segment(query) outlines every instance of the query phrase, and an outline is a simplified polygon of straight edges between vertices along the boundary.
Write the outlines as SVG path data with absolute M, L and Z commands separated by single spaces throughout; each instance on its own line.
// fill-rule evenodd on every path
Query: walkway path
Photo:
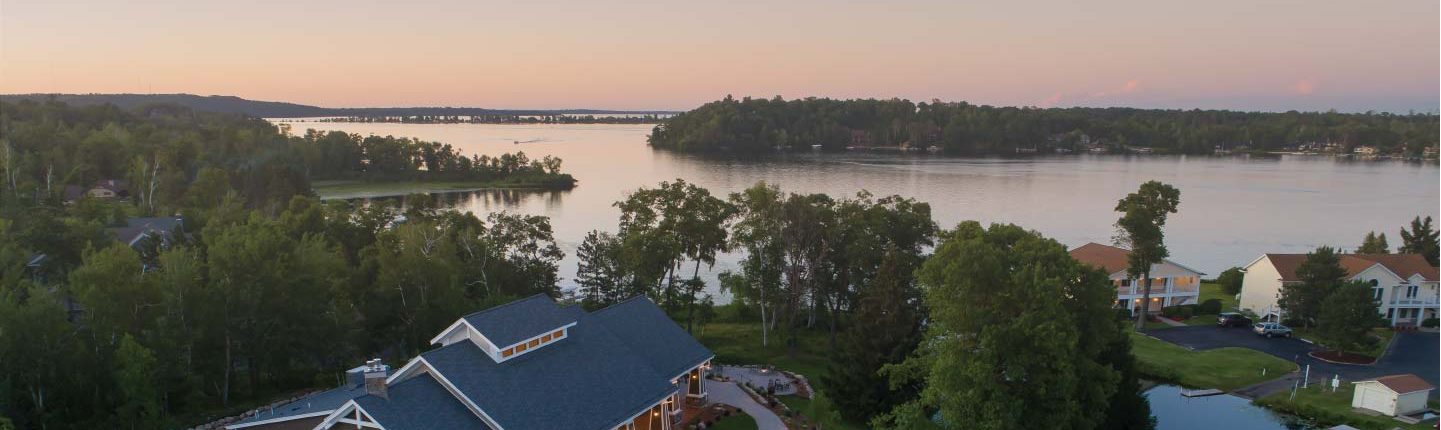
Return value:
M 1185 327 L 1188 325 L 1181 322 L 1176 321 L 1169 318 L 1163 317 L 1156 318 L 1161 322 L 1168 325 L 1172 327 Z
M 737 407 L 755 419 L 759 430 L 787 430 L 780 418 L 774 412 L 757 402 L 733 382 L 707 381 L 708 396 L 712 402 L 725 404 Z

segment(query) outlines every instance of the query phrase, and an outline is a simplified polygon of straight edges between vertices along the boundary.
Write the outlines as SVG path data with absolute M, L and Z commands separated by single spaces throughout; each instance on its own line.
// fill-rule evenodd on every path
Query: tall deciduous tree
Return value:
M 1169 214 L 1176 213 L 1180 200 L 1180 191 L 1169 185 L 1156 181 L 1148 181 L 1140 186 L 1137 192 L 1129 194 L 1118 202 L 1115 210 L 1124 214 L 1115 224 L 1117 231 L 1115 242 L 1129 248 L 1127 273 L 1133 279 L 1139 279 L 1143 289 L 1140 313 L 1136 317 L 1135 327 L 1139 330 L 1143 326 L 1150 309 L 1150 292 L 1152 284 L 1151 271 L 1152 266 L 1163 261 L 1170 254 L 1164 242 L 1164 234 L 1163 229 Z
M 1373 345 L 1376 341 L 1370 334 L 1372 329 L 1378 326 L 1380 322 L 1379 312 L 1369 284 L 1359 281 L 1343 282 L 1320 303 L 1319 317 L 1317 319 L 1317 336 L 1322 344 L 1341 353 L 1352 352 Z
M 1432 227 L 1432 219 L 1429 215 L 1423 219 L 1418 216 L 1411 222 L 1409 231 L 1404 228 L 1399 232 L 1404 243 L 1398 252 L 1419 254 L 1425 257 L 1430 264 L 1434 266 L 1438 265 L 1438 253 L 1441 253 L 1441 245 L 1437 245 L 1439 232 Z
M 1390 251 L 1384 232 L 1378 235 L 1374 232 L 1368 232 L 1365 236 L 1361 245 L 1356 249 L 1356 253 L 1361 254 L 1388 254 Z
M 1105 354 L 1125 332 L 1110 316 L 1114 292 L 1104 274 L 1075 262 L 1060 243 L 1012 225 L 994 225 L 987 230 L 975 222 L 966 222 L 941 236 L 945 238 L 918 273 L 929 315 L 928 333 L 917 356 L 898 366 L 888 366 L 886 372 L 899 381 L 921 377 L 925 386 L 918 401 L 898 407 L 889 417 L 910 417 L 877 421 L 917 423 L 916 413 L 938 409 L 942 422 L 959 427 L 985 429 L 1092 429 L 1104 424 L 1125 372 Z
M 133 336 L 127 334 L 121 340 L 116 352 L 116 367 L 114 378 L 121 402 L 115 413 L 118 422 L 123 423 L 130 428 L 150 428 L 157 425 L 161 415 L 161 403 L 160 394 L 157 388 L 157 365 L 153 352 L 138 343 Z
M 1339 257 L 1331 247 L 1323 246 L 1312 252 L 1307 254 L 1305 261 L 1294 270 L 1299 282 L 1282 284 L 1278 306 L 1286 312 L 1288 318 L 1298 321 L 1307 328 L 1313 326 L 1319 314 L 1322 301 L 1344 282 L 1347 275 L 1345 268 L 1341 266 Z

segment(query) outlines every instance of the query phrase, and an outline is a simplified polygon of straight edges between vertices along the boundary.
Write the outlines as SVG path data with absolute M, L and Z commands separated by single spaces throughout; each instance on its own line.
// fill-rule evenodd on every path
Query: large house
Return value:
M 673 322 L 651 301 L 641 296 L 588 314 L 578 306 L 561 306 L 542 294 L 462 317 L 431 340 L 437 347 L 414 358 L 393 373 L 377 359 L 349 371 L 346 385 L 302 398 L 229 425 L 227 429 L 263 430 L 294 429 L 482 429 L 669 430 L 678 426 L 686 400 L 704 401 L 707 393 L 703 375 L 714 355 Z
M 1117 291 L 1116 307 L 1134 312 L 1140 309 L 1144 293 L 1142 280 L 1132 278 L 1127 274 L 1129 250 L 1096 243 L 1088 243 L 1070 251 L 1070 255 L 1080 262 L 1103 269 L 1108 274 Z M 1169 260 L 1165 260 L 1152 266 L 1150 274 L 1152 278 L 1149 312 L 1160 313 L 1162 307 L 1197 303 L 1199 295 L 1200 277 L 1205 274 Z
M 128 197 L 129 194 L 127 182 L 123 180 L 113 179 L 103 179 L 97 181 L 89 188 L 76 185 L 70 185 L 65 187 L 63 193 L 64 202 L 72 203 L 86 196 L 99 199 L 116 199 Z
M 1413 326 L 1428 318 L 1436 318 L 1438 309 L 1438 269 L 1418 254 L 1340 254 L 1339 260 L 1350 280 L 1359 280 L 1370 284 L 1381 313 L 1392 326 Z M 1283 285 L 1301 283 L 1295 271 L 1307 258 L 1307 254 L 1264 254 L 1244 267 L 1245 272 L 1239 306 L 1269 320 L 1280 320 L 1285 316 L 1278 303 Z

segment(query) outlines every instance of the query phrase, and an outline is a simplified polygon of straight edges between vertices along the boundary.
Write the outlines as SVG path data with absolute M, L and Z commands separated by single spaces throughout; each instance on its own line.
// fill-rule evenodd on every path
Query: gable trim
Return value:
M 408 373 L 423 372 L 431 374 L 450 394 L 459 400 L 473 413 L 494 430 L 504 430 L 503 426 L 498 423 L 457 387 L 435 368 L 422 356 L 418 356 L 396 373 L 386 380 L 387 384 L 396 379 Z
M 282 422 L 320 416 L 327 416 L 335 410 L 325 410 L 311 413 L 287 416 L 239 424 L 234 424 L 225 426 L 226 429 L 237 429 L 255 426 Z
M 313 430 L 322 430 L 330 428 L 337 424 L 352 424 L 358 427 L 364 427 L 375 428 L 381 430 L 385 430 L 385 427 L 375 419 L 352 399 L 348 401 L 331 413 L 319 424 Z M 362 419 L 350 418 L 352 412 Z

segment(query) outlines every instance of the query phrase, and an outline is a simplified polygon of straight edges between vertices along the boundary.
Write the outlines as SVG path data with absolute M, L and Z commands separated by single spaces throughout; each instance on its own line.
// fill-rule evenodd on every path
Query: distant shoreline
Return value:
M 322 200 L 344 200 L 369 198 L 397 197 L 419 193 L 425 194 L 481 191 L 486 190 L 521 190 L 544 191 L 562 191 L 570 189 L 547 186 L 543 184 L 506 181 L 373 181 L 351 180 L 318 180 L 311 183 L 312 191 Z

